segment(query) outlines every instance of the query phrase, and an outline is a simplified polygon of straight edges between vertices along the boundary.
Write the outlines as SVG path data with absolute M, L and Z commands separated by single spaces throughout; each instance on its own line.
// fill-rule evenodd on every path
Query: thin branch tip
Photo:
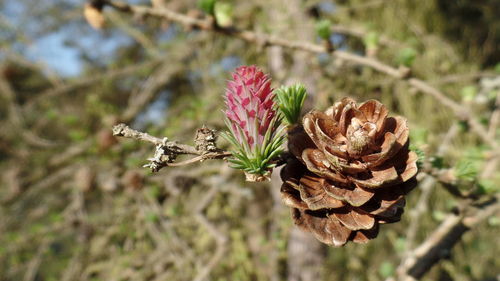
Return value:
M 149 135 L 149 134 L 135 130 L 123 123 L 113 126 L 113 135 L 128 138 L 149 142 L 155 145 L 155 151 L 153 156 L 147 159 L 148 163 L 142 166 L 151 169 L 152 172 L 157 172 L 162 168 L 168 166 L 182 166 L 210 159 L 224 159 L 232 154 L 231 153 L 218 148 L 216 144 L 217 136 L 215 130 L 210 129 L 205 126 L 197 130 L 195 138 L 195 146 L 185 144 L 181 144 L 175 141 L 171 141 L 166 137 L 161 138 Z M 180 162 L 176 162 L 178 155 L 197 155 L 194 157 Z

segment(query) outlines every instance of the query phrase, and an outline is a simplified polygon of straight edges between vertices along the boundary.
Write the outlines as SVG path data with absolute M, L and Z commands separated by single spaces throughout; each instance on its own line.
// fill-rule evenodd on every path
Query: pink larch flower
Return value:
M 236 69 L 232 76 L 232 80 L 228 81 L 227 88 L 225 94 L 225 102 L 227 107 L 225 111 L 230 132 L 226 135 L 230 141 L 238 147 L 239 155 L 233 154 L 236 158 L 233 162 L 237 168 L 242 169 L 252 174 L 265 174 L 273 166 L 268 162 L 281 151 L 280 147 L 283 141 L 283 137 L 277 132 L 281 120 L 277 112 L 277 105 L 275 101 L 275 95 L 271 86 L 271 79 L 258 68 L 255 66 L 241 66 Z
M 242 142 L 241 136 L 237 133 L 239 128 L 244 132 L 250 146 L 261 144 L 272 120 L 276 115 L 276 104 L 274 100 L 275 96 L 271 87 L 271 79 L 259 69 L 255 66 L 241 66 L 232 74 L 233 80 L 228 82 L 226 92 L 226 115 L 232 122 L 231 130 L 238 140 Z

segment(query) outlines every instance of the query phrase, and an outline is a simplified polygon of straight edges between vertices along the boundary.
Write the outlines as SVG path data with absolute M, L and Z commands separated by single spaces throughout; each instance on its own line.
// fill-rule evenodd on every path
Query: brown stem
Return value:
M 206 133 L 208 132 L 212 135 L 208 138 L 204 137 L 207 142 L 206 146 L 198 142 L 197 147 L 178 143 L 174 141 L 168 141 L 168 137 L 162 139 L 133 129 L 122 123 L 113 127 L 113 135 L 122 137 L 135 139 L 152 143 L 156 146 L 154 157 L 147 159 L 151 162 L 144 167 L 150 167 L 152 171 L 155 172 L 166 166 L 182 166 L 210 159 L 222 159 L 232 154 L 226 151 L 221 150 L 214 146 L 214 142 L 216 138 L 214 131 L 205 128 L 199 129 Z M 196 157 L 180 162 L 174 163 L 177 156 L 182 154 L 197 155 Z

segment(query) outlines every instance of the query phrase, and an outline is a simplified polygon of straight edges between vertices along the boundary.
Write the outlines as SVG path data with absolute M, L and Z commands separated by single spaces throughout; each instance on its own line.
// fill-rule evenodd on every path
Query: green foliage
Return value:
M 233 19 L 232 21 L 233 15 L 233 7 L 231 3 L 216 1 L 216 2 L 214 6 L 214 14 L 217 24 L 224 27 L 232 25 Z
M 165 213 L 166 213 L 167 216 L 172 217 L 172 218 L 177 217 L 181 214 L 182 210 L 182 206 L 181 208 L 180 204 L 173 204 L 167 208 Z
M 410 149 L 416 153 L 418 158 L 417 162 L 417 166 L 419 169 L 422 168 L 423 164 L 425 160 L 425 152 L 422 150 L 418 148 L 412 148 Z
M 198 3 L 198 7 L 206 13 L 210 15 L 214 15 L 215 6 L 217 1 L 215 0 L 199 0 Z
M 145 161 L 144 160 L 144 159 L 138 156 L 131 155 L 131 156 L 127 158 L 125 163 L 123 164 L 127 167 L 130 168 L 134 168 L 143 166 Z
M 462 180 L 471 182 L 475 181 L 481 168 L 484 163 L 484 155 L 485 147 L 473 147 L 465 150 L 462 156 L 453 168 L 454 168 L 455 174 L 458 178 Z
M 421 168 L 425 160 L 426 156 L 424 150 L 421 148 L 427 145 L 428 139 L 428 130 L 427 130 L 423 128 L 417 128 L 419 127 L 415 128 L 412 128 L 412 130 L 410 130 L 410 150 L 414 151 L 417 155 L 418 156 L 417 165 L 418 168 Z
M 442 211 L 438 210 L 436 210 L 432 212 L 432 216 L 436 221 L 440 222 L 444 220 L 446 216 L 446 213 Z
M 45 116 L 45 117 L 50 120 L 54 120 L 59 117 L 58 116 L 59 114 L 57 110 L 53 109 L 50 109 L 46 111 Z
M 379 34 L 377 32 L 371 31 L 372 32 L 368 32 L 363 38 L 363 42 L 366 48 L 369 49 L 374 49 L 378 47 L 380 38 Z
M 460 120 L 456 121 L 459 127 L 461 132 L 468 132 L 470 128 L 468 123 L 466 123 L 468 122 L 463 120 Z
M 151 185 L 148 189 L 149 196 L 153 199 L 155 199 L 159 197 L 162 193 L 162 188 L 160 186 L 156 185 Z
M 420 127 L 415 127 L 410 130 L 410 136 L 411 144 L 416 145 L 414 146 L 419 147 L 428 143 L 428 129 Z
M 407 249 L 406 245 L 407 242 L 405 237 L 398 237 L 396 241 L 395 242 L 395 246 L 394 244 L 395 250 L 399 253 L 404 253 Z
M 280 111 L 289 125 L 298 124 L 303 104 L 307 96 L 307 92 L 305 88 L 302 84 L 296 84 L 291 86 L 283 86 L 276 90 L 276 94 L 278 101 Z
M 80 122 L 80 120 L 78 116 L 73 114 L 69 114 L 62 117 L 62 120 L 66 125 L 71 126 L 75 126 L 79 124 Z
M 500 217 L 498 216 L 492 216 L 488 218 L 488 224 L 491 226 L 497 227 L 500 226 Z
M 396 63 L 402 65 L 409 67 L 411 67 L 413 64 L 415 60 L 417 55 L 417 51 L 413 48 L 407 47 L 402 49 L 398 52 L 398 53 L 396 57 Z
M 233 145 L 237 149 L 231 151 L 233 158 L 228 161 L 233 165 L 230 167 L 237 169 L 242 170 L 249 174 L 252 174 L 266 176 L 275 165 L 276 164 L 271 161 L 283 152 L 282 146 L 286 137 L 283 135 L 284 128 L 279 126 L 281 123 L 281 118 L 274 118 L 269 127 L 269 130 L 265 133 L 263 145 L 256 145 L 252 148 L 244 141 L 240 142 L 230 133 L 224 131 L 221 135 Z M 230 122 L 226 119 L 226 125 L 228 128 L 231 126 Z
M 379 270 L 380 275 L 384 278 L 387 278 L 394 275 L 395 271 L 395 269 L 394 265 L 390 262 L 389 261 L 385 261 L 380 265 Z
M 460 93 L 464 102 L 469 102 L 473 101 L 476 96 L 478 91 L 477 87 L 473 85 L 469 85 L 461 89 Z
M 78 129 L 73 129 L 75 130 L 70 130 L 68 134 L 69 138 L 74 142 L 77 142 L 82 141 L 87 138 L 87 134 L 84 130 Z
M 103 96 L 95 93 L 91 93 L 93 94 L 88 94 L 86 97 L 85 103 L 86 103 L 85 109 L 87 110 L 90 115 L 94 115 L 101 118 L 117 112 L 117 111 L 116 107 L 109 103 L 103 100 Z
M 439 156 L 433 156 L 432 158 L 431 156 L 430 162 L 433 168 L 441 169 L 445 167 L 444 158 Z
M 499 181 L 497 180 L 500 180 L 500 176 L 496 178 L 497 181 L 486 179 L 482 179 L 478 181 L 479 192 L 482 194 L 494 194 L 499 192 L 500 190 Z
M 479 166 L 477 162 L 476 161 L 472 161 L 465 159 L 463 159 L 457 163 L 454 167 L 455 174 L 459 179 L 471 182 L 475 180 L 479 171 Z
M 329 40 L 331 33 L 331 21 L 327 19 L 322 19 L 324 20 L 317 21 L 315 25 L 316 34 L 321 38 L 324 40 Z
M 489 100 L 493 101 L 498 97 L 496 96 L 500 95 L 500 90 L 496 89 L 498 90 L 492 90 L 487 93 L 487 96 Z
M 497 63 L 494 68 L 494 71 L 498 73 L 500 73 L 500 63 Z
M 147 221 L 155 223 L 159 221 L 159 218 L 157 214 L 153 212 L 147 212 L 145 215 L 145 217 L 146 221 Z

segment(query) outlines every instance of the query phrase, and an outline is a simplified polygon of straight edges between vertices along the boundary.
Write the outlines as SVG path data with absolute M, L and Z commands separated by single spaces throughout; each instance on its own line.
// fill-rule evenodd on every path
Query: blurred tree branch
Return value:
M 416 248 L 410 252 L 409 257 L 398 269 L 399 280 L 416 280 L 421 278 L 434 265 L 443 258 L 447 257 L 453 247 L 462 237 L 465 233 L 486 219 L 496 214 L 500 211 L 500 202 L 499 204 L 500 195 L 498 195 L 484 202 L 471 202 L 463 207 L 457 214 L 449 214 L 438 227 L 429 235 L 427 239 Z
M 108 79 L 116 79 L 120 77 L 129 75 L 137 72 L 141 70 L 150 68 L 155 66 L 159 64 L 163 58 L 158 58 L 160 59 L 155 59 L 134 65 L 133 65 L 118 69 L 111 69 L 103 73 L 101 73 L 87 77 L 80 78 L 73 81 L 64 81 L 64 83 L 60 85 L 47 90 L 41 93 L 35 97 L 31 99 L 23 106 L 23 110 L 27 111 L 32 110 L 35 105 L 41 101 L 51 98 L 55 98 L 63 94 L 68 93 L 75 90 L 85 86 L 91 86 L 96 82 Z
M 337 24 L 333 24 L 331 27 L 331 32 L 351 36 L 361 39 L 365 38 L 369 33 L 368 31 L 361 27 L 357 26 L 350 26 Z M 405 46 L 405 44 L 392 39 L 382 34 L 381 33 L 379 40 L 380 44 L 384 45 L 388 47 L 399 48 L 401 48 Z
M 281 46 L 286 48 L 306 51 L 314 53 L 328 53 L 327 47 L 309 42 L 290 41 L 277 36 L 268 35 L 263 33 L 257 33 L 252 31 L 239 29 L 233 26 L 227 27 L 221 27 L 214 23 L 212 18 L 199 19 L 175 12 L 165 8 L 155 8 L 146 6 L 132 5 L 123 2 L 103 0 L 103 3 L 118 10 L 136 15 L 157 17 L 176 22 L 188 27 L 193 27 L 201 29 L 220 33 L 226 35 L 236 37 L 255 44 L 259 46 Z M 467 108 L 447 97 L 445 94 L 428 83 L 411 75 L 410 70 L 405 68 L 395 68 L 376 59 L 360 56 L 339 50 L 335 50 L 330 53 L 335 58 L 372 68 L 377 71 L 384 73 L 394 78 L 407 81 L 409 85 L 424 93 L 432 96 L 443 105 L 451 109 L 459 119 L 466 121 L 477 135 L 481 139 L 495 150 L 499 147 L 497 140 L 488 137 L 486 128 L 481 124 L 476 119 Z
M 0 76 L 0 97 L 2 97 L 8 105 L 8 120 L 13 129 L 19 131 L 19 133 L 30 145 L 38 147 L 52 147 L 58 145 L 53 142 L 36 135 L 30 130 L 26 128 L 25 120 L 20 107 L 16 100 L 16 95 L 15 90 L 11 86 L 8 80 Z M 3 67 L 0 65 L 0 72 L 3 71 Z

